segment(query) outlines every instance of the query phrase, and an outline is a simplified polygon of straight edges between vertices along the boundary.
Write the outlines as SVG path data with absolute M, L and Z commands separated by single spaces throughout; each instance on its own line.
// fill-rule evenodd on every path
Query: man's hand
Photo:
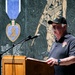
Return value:
M 46 60 L 47 64 L 49 64 L 51 66 L 57 65 L 58 64 L 58 60 L 54 58 L 50 57 L 52 58 L 48 58 L 50 59 Z
M 69 57 L 61 59 L 59 60 L 61 61 L 60 66 L 62 65 L 67 66 L 68 65 L 75 64 L 75 56 L 69 56 Z M 51 66 L 55 65 L 59 65 L 59 63 L 58 59 L 52 58 L 53 57 L 49 58 L 50 59 L 46 60 L 46 63 L 50 65 Z

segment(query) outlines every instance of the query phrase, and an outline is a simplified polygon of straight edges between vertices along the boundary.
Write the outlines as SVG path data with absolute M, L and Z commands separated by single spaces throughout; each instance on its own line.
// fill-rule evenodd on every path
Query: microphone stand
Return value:
M 26 41 L 39 37 L 37 35 L 35 36 L 31 37 L 33 36 L 28 36 L 28 38 L 26 39 L 21 40 L 21 41 L 16 44 L 12 44 L 14 45 L 12 46 L 8 49 L 2 53 L 0 55 L 0 75 L 1 75 L 1 68 L 2 66 L 1 65 L 2 55 L 14 47 L 22 42 L 26 42 Z

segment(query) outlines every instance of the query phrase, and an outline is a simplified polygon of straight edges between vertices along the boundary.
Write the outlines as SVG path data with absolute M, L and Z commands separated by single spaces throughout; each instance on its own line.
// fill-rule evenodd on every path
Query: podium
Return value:
M 25 61 L 26 57 L 24 56 L 4 56 L 2 59 L 2 75 L 26 75 L 25 73 L 26 69 L 25 71 L 26 62 Z
M 5 55 L 7 56 L 3 56 L 2 61 L 2 75 L 54 75 L 54 67 L 50 67 L 49 65 L 44 62 L 43 61 L 31 58 L 27 58 L 26 56 L 19 56 Z

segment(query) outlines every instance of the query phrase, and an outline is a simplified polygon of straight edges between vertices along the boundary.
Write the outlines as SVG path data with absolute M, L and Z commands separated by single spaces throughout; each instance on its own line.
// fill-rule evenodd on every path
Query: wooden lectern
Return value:
M 2 59 L 2 75 L 54 75 L 54 67 L 50 67 L 49 65 L 42 61 L 35 59 L 31 58 L 27 58 L 24 56 L 14 56 L 8 55 L 10 56 L 4 56 Z
M 4 56 L 2 59 L 2 75 L 26 75 L 25 73 L 26 69 L 25 71 L 26 62 L 25 61 L 26 57 L 24 56 Z

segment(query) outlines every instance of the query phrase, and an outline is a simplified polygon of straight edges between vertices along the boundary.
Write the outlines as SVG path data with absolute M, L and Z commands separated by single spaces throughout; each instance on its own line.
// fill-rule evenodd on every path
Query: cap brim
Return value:
M 59 23 L 55 20 L 53 21 L 49 20 L 48 23 L 49 24 L 54 24 L 52 23 L 61 24 L 63 23 Z
M 49 19 L 48 24 L 52 24 L 54 22 L 50 20 Z

